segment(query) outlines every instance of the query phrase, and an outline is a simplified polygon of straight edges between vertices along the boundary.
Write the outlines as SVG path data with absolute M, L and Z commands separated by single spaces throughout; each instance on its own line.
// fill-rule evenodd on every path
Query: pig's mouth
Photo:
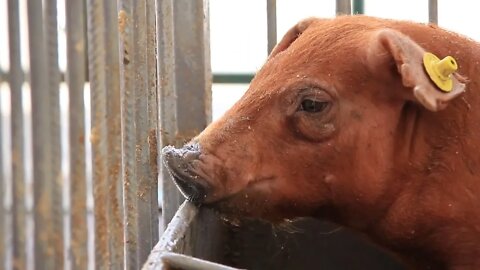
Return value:
M 185 198 L 190 201 L 194 203 L 198 203 L 202 202 L 207 195 L 207 189 L 204 185 L 200 184 L 193 184 L 191 180 L 184 180 L 189 179 L 195 178 L 198 182 L 201 181 L 196 175 L 186 176 L 181 176 L 170 169 L 169 171 L 177 187 Z

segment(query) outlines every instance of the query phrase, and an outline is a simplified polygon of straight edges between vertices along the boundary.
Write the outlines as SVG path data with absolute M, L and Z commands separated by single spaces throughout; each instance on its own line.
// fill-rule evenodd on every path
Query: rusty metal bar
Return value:
M 121 127 L 120 72 L 119 68 L 120 64 L 119 51 L 119 35 L 118 31 L 119 25 L 117 4 L 116 1 L 103 1 L 105 6 L 105 26 L 106 66 L 106 71 L 108 76 L 106 76 L 107 104 L 107 117 L 108 155 L 108 182 L 109 186 L 108 207 L 108 223 L 110 248 L 110 264 L 113 269 L 118 269 L 123 268 L 124 262 L 124 247 L 125 243 L 123 233 L 124 222 L 123 195 L 123 182 L 121 174 L 122 159 L 121 140 Z
M 60 117 L 60 109 L 59 90 L 60 76 L 58 56 L 58 47 L 57 0 L 44 0 L 44 27 L 46 44 L 47 58 L 49 105 L 48 110 L 50 125 L 50 168 L 51 170 L 50 175 L 51 177 L 48 182 L 48 187 L 50 194 L 50 203 L 49 210 L 51 217 L 51 233 L 50 247 L 56 268 L 60 268 L 64 266 L 63 253 L 63 220 L 62 197 L 62 184 L 61 161 Z
M 336 0 L 336 14 L 337 16 L 342 15 L 350 15 L 351 13 L 351 0 Z
M 187 142 L 203 130 L 211 120 L 211 79 L 210 56 L 209 29 L 209 16 L 208 1 L 175 0 L 174 5 L 175 80 L 176 108 L 176 132 L 170 134 L 170 136 L 174 136 L 174 140 L 169 143 L 179 146 Z M 165 218 L 169 218 L 173 217 L 175 210 L 183 199 L 182 197 L 175 206 L 175 201 L 172 201 L 171 212 L 165 211 Z M 196 99 L 190 99 L 193 95 Z
M 146 4 L 147 30 L 147 52 L 146 56 L 147 66 L 147 85 L 148 107 L 148 144 L 149 155 L 148 162 L 150 168 L 148 172 L 149 192 L 144 195 L 144 200 L 150 203 L 150 215 L 148 218 L 150 223 L 150 247 L 148 253 L 159 240 L 159 194 L 158 190 L 159 168 L 158 163 L 159 159 L 158 126 L 157 72 L 156 34 L 156 21 L 155 0 L 148 0 Z
M 429 19 L 429 23 L 439 24 L 438 23 L 438 1 L 436 0 L 430 0 L 428 1 Z
M 160 138 L 161 146 L 170 145 L 180 146 L 204 129 L 211 119 L 211 78 L 208 34 L 209 30 L 208 19 L 208 1 L 168 0 L 157 0 L 157 28 L 159 99 L 159 120 L 161 133 Z M 162 168 L 162 177 L 163 197 L 162 201 L 163 219 L 163 224 L 165 228 L 183 199 L 166 170 Z
M 123 214 L 123 183 L 121 175 L 121 119 L 120 96 L 119 54 L 118 22 L 117 5 L 115 1 L 105 1 L 104 4 L 105 30 L 104 28 L 106 55 L 106 84 L 107 98 L 106 102 L 107 108 L 107 139 L 108 154 L 107 158 L 108 164 L 108 182 L 107 221 L 109 235 L 108 238 L 110 248 L 109 252 L 110 258 L 110 265 L 114 268 L 122 268 L 124 263 Z
M 154 22 L 154 12 L 147 13 L 148 9 L 154 7 L 154 1 L 136 1 L 134 9 L 135 23 L 136 32 L 135 37 L 136 45 L 137 49 L 134 54 L 136 71 L 135 82 L 135 112 L 136 134 L 136 176 L 138 183 L 138 188 L 136 196 L 138 213 L 137 219 L 137 241 L 138 245 L 137 250 L 138 258 L 136 268 L 139 270 L 148 257 L 150 251 L 156 243 L 158 228 L 158 214 L 156 205 L 158 205 L 157 186 L 156 182 L 158 176 L 156 163 L 157 161 L 156 137 L 150 134 L 155 134 L 157 126 L 156 115 L 152 112 L 156 112 L 156 85 L 155 81 L 156 77 L 154 43 L 155 39 Z M 150 207 L 155 207 L 154 212 Z M 153 22 L 152 26 L 147 24 Z
M 156 26 L 157 40 L 158 94 L 159 111 L 158 114 L 159 130 L 158 137 L 160 142 L 159 149 L 166 145 L 174 143 L 175 139 L 176 126 L 177 118 L 176 120 L 175 80 L 175 64 L 173 14 L 173 0 L 156 0 Z M 181 194 L 179 193 L 168 172 L 162 163 L 160 168 L 162 191 L 161 195 L 162 211 L 162 227 L 165 228 L 173 216 L 176 209 L 182 200 Z
M 267 37 L 268 55 L 272 51 L 275 46 L 277 42 L 277 27 L 276 6 L 276 0 L 267 0 Z
M 42 8 L 42 1 L 32 0 L 28 0 L 27 4 L 28 16 L 30 67 L 31 67 L 30 80 L 32 103 L 33 179 L 33 201 L 27 199 L 26 205 L 27 213 L 31 215 L 33 210 L 34 224 L 29 224 L 30 234 L 33 226 L 34 234 L 34 261 L 33 266 L 36 269 L 55 269 L 55 258 L 52 249 L 52 245 L 53 241 L 52 236 L 54 234 L 52 222 L 53 218 L 50 208 L 52 201 L 52 196 L 50 186 L 52 181 L 51 168 L 51 134 L 49 112 L 50 101 L 49 94 L 48 67 L 47 54 L 43 24 Z M 31 252 L 31 247 L 27 249 Z
M 107 113 L 106 102 L 107 96 L 106 83 L 106 79 L 105 38 L 102 31 L 105 27 L 103 5 L 101 1 L 95 0 L 87 0 L 88 26 L 88 49 L 89 75 L 91 91 L 91 131 L 90 138 L 92 146 L 92 164 L 93 176 L 92 174 L 95 214 L 95 261 L 94 266 L 98 268 L 109 268 L 109 249 L 107 215 L 108 193 L 107 170 L 108 145 L 107 144 Z
M 138 1 L 144 4 L 143 1 L 124 0 L 120 0 L 119 23 L 120 45 L 120 56 L 122 60 L 121 69 L 121 101 L 122 141 L 122 170 L 124 194 L 124 222 L 125 226 L 124 230 L 125 246 L 125 267 L 128 269 L 138 268 L 139 259 L 136 253 L 138 249 L 139 245 L 136 238 L 138 234 L 138 212 L 137 195 L 139 191 L 139 185 L 136 173 L 136 125 L 135 120 L 136 112 L 135 107 L 137 86 L 137 82 L 141 81 L 145 75 L 142 64 L 138 63 L 138 50 L 142 50 L 145 45 L 145 37 L 141 40 L 137 40 L 139 32 L 143 30 L 138 28 L 137 16 Z M 140 43 L 141 47 L 136 45 Z
M 141 1 L 124 0 L 120 2 L 119 25 L 121 44 L 121 55 L 122 63 L 121 67 L 122 113 L 122 168 L 124 184 L 124 194 L 125 228 L 124 233 L 126 242 L 125 255 L 126 269 L 139 269 L 147 257 L 155 242 L 153 230 L 158 231 L 158 224 L 152 228 L 152 219 L 158 221 L 157 213 L 151 211 L 152 200 L 157 201 L 157 196 L 153 196 L 151 188 L 156 188 L 157 173 L 156 168 L 151 166 L 152 161 L 150 155 L 151 151 L 149 141 L 151 133 L 155 134 L 156 129 L 150 129 L 151 123 L 149 109 L 153 104 L 149 104 L 151 92 L 155 92 L 155 72 L 154 37 L 154 29 L 147 30 L 147 2 Z M 153 146 L 156 153 L 156 143 Z M 156 156 L 152 162 L 156 162 Z M 153 85 L 148 85 L 149 81 Z M 152 116 L 156 119 L 156 115 Z
M 85 5 L 84 1 L 66 1 L 66 10 L 67 58 L 67 67 L 66 76 L 69 92 L 69 174 L 65 182 L 65 194 L 68 194 L 68 198 L 64 198 L 64 210 L 67 214 L 66 218 L 65 249 L 65 269 L 87 269 L 88 262 L 87 241 L 87 236 L 89 232 L 87 229 L 86 180 L 85 117 L 84 90 L 85 80 L 85 63 L 86 51 L 85 42 L 84 19 Z
M 108 268 L 119 269 L 123 268 L 124 257 L 123 224 L 123 213 L 122 184 L 120 176 L 121 166 L 121 145 L 120 128 L 121 124 L 120 111 L 119 63 L 117 6 L 115 1 L 88 0 L 87 4 L 88 16 L 88 39 L 89 71 L 91 87 L 92 125 L 91 136 L 93 163 L 93 186 L 95 213 L 95 267 L 100 268 Z
M 24 77 L 21 65 L 20 40 L 20 18 L 19 1 L 15 0 L 8 0 L 8 19 L 10 68 L 9 79 L 11 98 L 11 153 L 10 151 L 12 166 L 12 184 L 14 199 L 12 209 L 13 213 L 12 236 L 12 243 L 10 243 L 13 250 L 13 260 L 19 269 L 26 269 L 26 219 L 25 196 L 25 162 L 24 153 L 25 149 L 24 132 L 24 122 L 22 85 Z

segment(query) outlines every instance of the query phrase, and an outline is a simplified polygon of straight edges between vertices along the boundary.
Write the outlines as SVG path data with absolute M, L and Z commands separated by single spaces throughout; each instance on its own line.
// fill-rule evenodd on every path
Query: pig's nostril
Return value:
M 187 168 L 189 163 L 193 161 L 198 159 L 200 155 L 200 151 L 198 150 L 198 146 L 186 146 L 182 148 L 178 149 L 172 146 L 167 146 L 162 149 L 162 156 L 164 160 L 165 164 L 173 169 L 174 167 L 179 168 Z
M 200 153 L 198 145 L 189 145 L 178 149 L 172 146 L 167 146 L 162 149 L 162 153 L 163 161 L 173 178 L 173 179 L 183 195 L 190 201 L 199 203 L 204 200 L 208 190 L 205 181 L 199 177 L 194 168 L 193 161 L 198 160 Z
M 175 153 L 175 149 L 176 150 L 173 146 L 167 146 L 162 149 L 162 156 L 167 159 L 169 159 L 173 157 Z
M 190 162 L 199 158 L 200 152 L 198 151 L 192 151 L 186 150 L 188 151 L 184 151 L 182 157 L 183 158 L 185 162 Z

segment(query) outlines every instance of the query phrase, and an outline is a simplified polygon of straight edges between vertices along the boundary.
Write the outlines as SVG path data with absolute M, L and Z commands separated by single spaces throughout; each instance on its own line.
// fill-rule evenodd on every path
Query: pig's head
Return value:
M 277 220 L 302 216 L 327 216 L 338 221 L 360 226 L 372 222 L 387 209 L 406 181 L 399 181 L 404 175 L 402 169 L 407 162 L 411 162 L 412 135 L 415 130 L 415 118 L 418 112 L 437 111 L 445 108 L 448 102 L 464 90 L 457 74 L 453 79 L 455 88 L 449 93 L 441 93 L 423 70 L 422 57 L 426 50 L 402 32 L 383 27 L 384 22 L 365 17 L 345 18 L 331 20 L 309 19 L 301 22 L 291 29 L 272 52 L 263 68 L 259 71 L 245 94 L 222 118 L 208 126 L 202 133 L 182 148 L 167 147 L 163 149 L 163 160 L 183 194 L 192 201 L 208 205 L 228 214 Z M 440 48 L 427 48 L 444 57 Z

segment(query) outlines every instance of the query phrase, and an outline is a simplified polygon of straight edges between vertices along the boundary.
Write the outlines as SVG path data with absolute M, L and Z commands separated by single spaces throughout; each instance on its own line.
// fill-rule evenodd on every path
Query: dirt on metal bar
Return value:
M 85 63 L 86 49 L 84 27 L 84 21 L 85 3 L 82 1 L 66 1 L 66 8 L 67 58 L 67 75 L 66 77 L 69 89 L 69 153 L 70 171 L 67 179 L 65 185 L 68 185 L 67 191 L 70 211 L 68 218 L 69 234 L 65 234 L 65 237 L 69 237 L 70 246 L 65 246 L 64 254 L 69 256 L 67 256 L 66 268 L 77 269 L 86 269 L 88 264 L 87 237 L 88 232 L 87 227 L 87 217 L 86 168 L 85 129 L 85 115 L 84 96 L 85 74 Z
M 95 237 L 95 268 L 109 269 L 109 251 L 107 219 L 108 190 L 107 181 L 107 156 L 108 152 L 107 145 L 107 128 L 106 89 L 105 68 L 106 64 L 105 53 L 105 42 L 103 32 L 106 23 L 103 21 L 104 13 L 103 3 L 101 1 L 87 0 L 88 36 L 88 56 L 91 93 L 91 106 L 92 124 L 90 139 L 92 148 L 93 192 L 94 201 Z

